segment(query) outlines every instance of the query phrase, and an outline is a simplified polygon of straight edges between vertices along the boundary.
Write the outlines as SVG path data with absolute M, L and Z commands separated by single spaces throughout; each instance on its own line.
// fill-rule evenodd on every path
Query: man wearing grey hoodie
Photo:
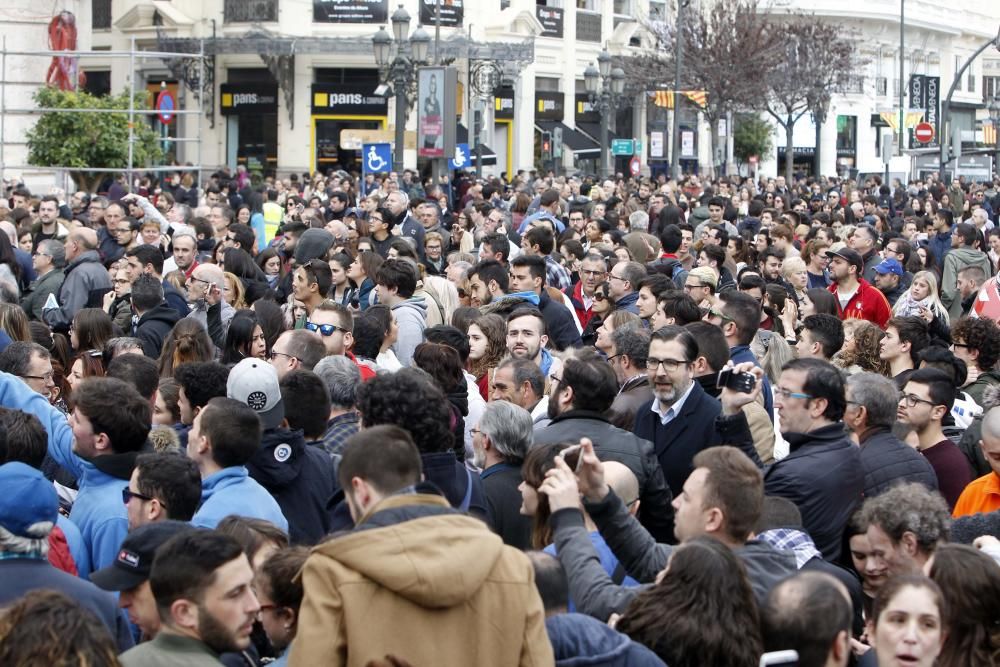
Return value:
M 986 277 L 993 274 L 988 255 L 982 250 L 981 234 L 973 224 L 963 223 L 956 226 L 951 238 L 952 249 L 944 258 L 941 292 L 941 301 L 948 310 L 951 321 L 957 320 L 962 314 L 962 298 L 958 285 L 958 274 L 965 269 L 974 266 L 981 267 Z
M 401 364 L 410 367 L 414 350 L 423 340 L 423 332 L 426 326 L 426 304 L 423 297 L 414 297 L 418 279 L 418 271 L 414 263 L 405 259 L 390 259 L 383 263 L 375 276 L 376 288 L 379 303 L 387 304 L 391 309 L 398 328 L 397 340 L 391 348 Z

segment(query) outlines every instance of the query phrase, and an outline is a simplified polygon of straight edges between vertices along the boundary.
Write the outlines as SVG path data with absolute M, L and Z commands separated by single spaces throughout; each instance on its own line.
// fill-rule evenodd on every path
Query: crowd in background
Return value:
M 191 172 L 103 183 L 100 194 L 10 190 L 0 197 L 0 557 L 0 665 L 114 665 L 731 665 L 784 664 L 777 652 L 795 650 L 799 665 L 1000 665 L 1000 290 L 1000 181 L 800 179 L 598 179 L 523 172 L 501 178 L 424 179 L 409 170 L 359 178 L 343 172 L 252 179 L 243 168 L 219 171 L 198 184 Z

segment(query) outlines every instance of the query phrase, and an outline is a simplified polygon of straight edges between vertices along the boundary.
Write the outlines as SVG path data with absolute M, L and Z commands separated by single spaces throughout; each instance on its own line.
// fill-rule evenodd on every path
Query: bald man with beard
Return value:
M 66 266 L 64 281 L 55 296 L 55 307 L 49 302 L 43 305 L 43 319 L 57 332 L 67 332 L 74 317 L 79 310 L 89 307 L 102 307 L 103 295 L 112 289 L 110 277 L 103 265 L 98 250 L 98 235 L 93 229 L 82 227 L 76 229 L 67 237 L 65 245 Z

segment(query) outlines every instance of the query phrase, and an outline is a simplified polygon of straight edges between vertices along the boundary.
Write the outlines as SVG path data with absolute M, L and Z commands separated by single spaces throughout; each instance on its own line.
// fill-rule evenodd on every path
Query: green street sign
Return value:
M 616 139 L 612 141 L 611 149 L 612 155 L 619 155 L 630 156 L 634 154 L 634 141 L 631 139 Z

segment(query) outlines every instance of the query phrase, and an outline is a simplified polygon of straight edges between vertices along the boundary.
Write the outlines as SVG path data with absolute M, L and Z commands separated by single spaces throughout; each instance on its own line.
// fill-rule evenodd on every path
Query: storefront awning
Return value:
M 600 123 L 577 122 L 577 128 L 593 139 L 599 146 L 600 140 Z M 609 128 L 608 133 L 608 138 L 609 146 L 615 140 L 621 138 L 615 131 Z
M 561 127 L 563 143 L 570 150 L 578 157 L 584 159 L 592 158 L 598 156 L 600 152 L 600 148 L 597 142 L 581 132 L 574 129 L 570 128 L 563 123 L 558 121 L 552 121 L 540 120 L 535 123 L 539 131 L 552 133 L 556 127 Z
M 456 143 L 462 143 L 469 144 L 470 150 L 472 154 L 472 167 L 475 163 L 475 148 L 469 141 L 469 133 L 467 128 L 460 122 L 457 127 L 456 138 Z M 489 166 L 497 164 L 497 157 L 494 151 L 485 144 L 481 144 L 482 158 L 482 165 Z

